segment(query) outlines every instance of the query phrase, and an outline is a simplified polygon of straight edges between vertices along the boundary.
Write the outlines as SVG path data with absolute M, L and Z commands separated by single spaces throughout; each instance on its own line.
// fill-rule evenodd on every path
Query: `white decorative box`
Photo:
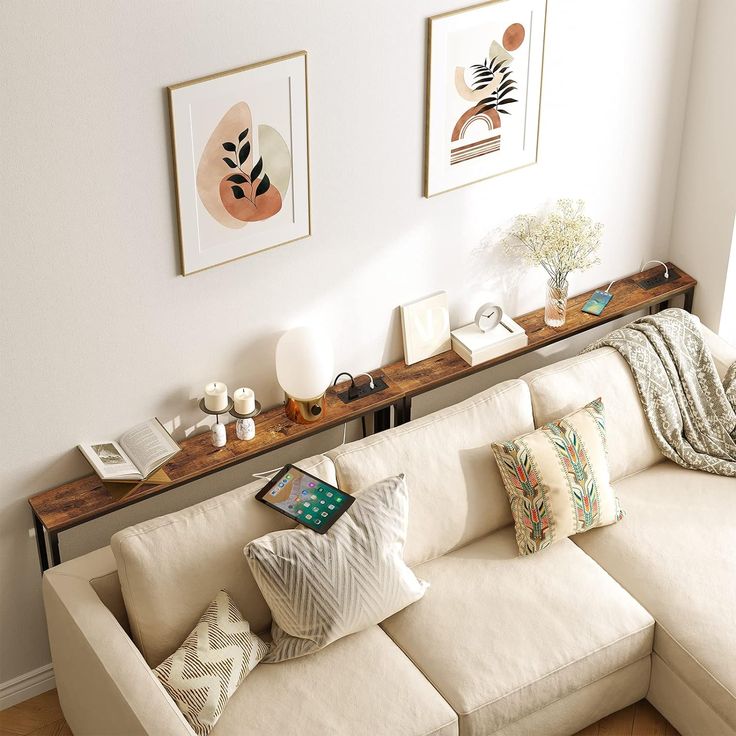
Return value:
M 505 314 L 500 323 L 493 329 L 485 333 L 474 323 L 459 328 L 451 332 L 452 349 L 471 366 L 475 366 L 505 354 L 524 347 L 529 343 L 525 330 Z

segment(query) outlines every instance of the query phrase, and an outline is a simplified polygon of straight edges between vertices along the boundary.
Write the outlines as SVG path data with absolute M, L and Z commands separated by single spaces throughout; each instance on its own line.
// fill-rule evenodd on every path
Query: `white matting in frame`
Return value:
M 182 273 L 186 275 L 296 240 L 310 235 L 310 211 L 306 53 L 302 52 L 169 87 L 171 126 L 176 176 Z
M 425 155 L 425 196 L 428 197 L 537 162 L 537 155 L 546 11 L 546 0 L 495 0 L 488 3 L 432 17 L 428 22 L 428 68 Z

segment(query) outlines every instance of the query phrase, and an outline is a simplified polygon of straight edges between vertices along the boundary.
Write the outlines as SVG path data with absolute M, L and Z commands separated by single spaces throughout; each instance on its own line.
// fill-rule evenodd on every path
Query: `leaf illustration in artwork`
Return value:
M 239 186 L 232 186 L 232 192 L 235 199 L 241 199 L 245 197 L 245 193 L 243 189 Z
M 244 184 L 247 180 L 245 176 L 241 174 L 235 174 L 230 176 L 227 180 L 236 184 Z
M 239 134 L 238 141 L 239 143 L 243 141 L 244 138 L 248 135 L 249 129 L 250 128 L 247 128 Z
M 518 100 L 511 98 L 513 99 L 504 99 L 499 102 L 499 104 L 503 105 L 507 105 L 508 104 L 518 102 Z
M 226 157 L 222 159 L 230 168 L 236 168 L 236 164 L 228 157 Z
M 261 173 L 263 166 L 262 156 L 255 165 L 251 171 L 251 180 L 255 181 Z
M 238 155 L 239 161 L 241 165 L 245 162 L 250 152 L 250 147 L 251 149 L 250 143 L 246 141 L 240 150 Z
M 498 108 L 500 109 L 497 111 L 503 114 L 510 114 L 510 111 L 503 109 Z
M 268 175 L 266 174 L 258 185 L 255 195 L 256 198 L 264 194 L 270 187 L 270 181 Z
M 222 147 L 227 151 L 233 152 L 236 151 L 236 145 L 231 142 L 224 142 L 226 143 L 222 143 Z

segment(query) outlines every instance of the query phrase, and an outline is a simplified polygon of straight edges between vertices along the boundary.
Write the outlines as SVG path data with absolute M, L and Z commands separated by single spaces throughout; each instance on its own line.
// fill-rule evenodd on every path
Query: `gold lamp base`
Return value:
M 295 423 L 304 424 L 311 423 L 320 420 L 324 415 L 326 410 L 325 395 L 320 396 L 309 400 L 301 400 L 293 398 L 287 394 L 285 404 L 285 411 L 288 418 Z

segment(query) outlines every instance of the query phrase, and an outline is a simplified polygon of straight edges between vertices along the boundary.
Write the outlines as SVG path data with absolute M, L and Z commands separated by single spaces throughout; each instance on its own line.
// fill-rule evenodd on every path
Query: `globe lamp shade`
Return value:
M 324 414 L 325 406 L 324 395 L 334 375 L 334 351 L 331 341 L 325 332 L 315 327 L 304 326 L 290 330 L 281 336 L 276 347 L 276 369 L 278 382 L 286 394 L 286 413 L 291 420 L 300 423 L 316 422 Z

